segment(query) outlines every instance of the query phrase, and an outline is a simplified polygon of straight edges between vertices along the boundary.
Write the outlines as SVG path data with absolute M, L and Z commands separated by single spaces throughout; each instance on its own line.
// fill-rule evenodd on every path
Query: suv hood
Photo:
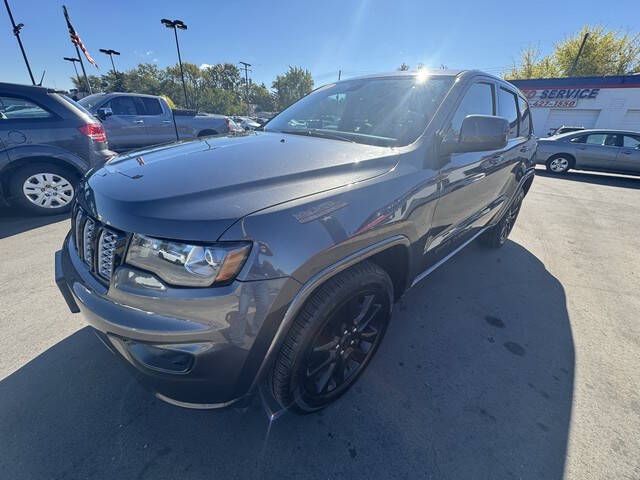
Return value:
M 364 145 L 336 140 L 267 132 L 261 132 L 245 136 L 202 139 L 141 150 L 116 157 L 89 176 L 78 198 L 82 206 L 103 222 L 125 231 L 181 240 L 214 241 L 237 220 L 255 211 L 298 198 L 372 178 L 388 171 L 397 163 L 397 152 L 391 148 Z

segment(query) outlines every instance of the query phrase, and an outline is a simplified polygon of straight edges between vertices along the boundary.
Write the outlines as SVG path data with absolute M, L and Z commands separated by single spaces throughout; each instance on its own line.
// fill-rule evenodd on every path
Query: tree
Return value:
M 403 62 L 399 67 L 398 70 L 401 71 L 408 71 L 410 69 L 409 65 Z
M 555 45 L 554 50 L 550 55 L 542 56 L 537 48 L 529 47 L 522 52 L 519 64 L 514 66 L 505 76 L 509 79 L 559 77 L 576 76 L 591 76 L 620 75 L 640 72 L 640 35 L 634 35 L 606 29 L 600 26 L 587 26 L 579 32 Z M 574 70 L 572 69 L 584 37 L 587 33 L 589 34 Z
M 276 110 L 276 100 L 271 92 L 267 88 L 264 83 L 257 85 L 252 83 L 250 87 L 250 103 L 255 104 L 256 111 L 260 111 L 269 112 Z
M 286 73 L 277 76 L 272 85 L 278 109 L 282 110 L 307 94 L 313 89 L 314 82 L 310 72 L 302 67 L 292 67 L 291 65 Z

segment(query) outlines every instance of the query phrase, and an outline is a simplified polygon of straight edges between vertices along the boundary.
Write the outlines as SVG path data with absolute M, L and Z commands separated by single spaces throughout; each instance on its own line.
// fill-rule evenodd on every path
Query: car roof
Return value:
M 402 71 L 398 71 L 386 72 L 355 77 L 351 77 L 342 81 L 365 79 L 385 78 L 394 77 L 401 77 L 405 76 L 410 77 L 414 77 L 426 74 L 430 76 L 461 77 L 468 77 L 478 75 L 486 76 L 503 83 L 508 83 L 506 80 L 491 74 L 479 70 L 459 69 L 420 69 L 422 70 Z
M 617 134 L 639 136 L 640 132 L 634 131 L 625 130 L 607 129 L 582 129 L 580 130 L 567 132 L 556 135 L 549 137 L 539 139 L 542 140 L 554 140 L 581 136 L 591 134 Z
M 625 130 L 611 129 L 584 129 L 569 133 L 575 134 L 579 134 L 600 133 L 623 134 L 629 134 L 636 135 L 640 134 L 640 132 L 636 131 Z
M 57 91 L 46 87 L 39 86 L 19 84 L 10 83 L 4 82 L 0 82 L 0 90 L 13 92 L 18 93 L 38 93 L 42 94 L 49 93 L 53 93 Z

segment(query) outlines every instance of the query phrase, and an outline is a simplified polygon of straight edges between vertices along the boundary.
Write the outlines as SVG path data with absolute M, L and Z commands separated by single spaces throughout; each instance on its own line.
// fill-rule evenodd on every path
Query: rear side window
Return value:
M 162 115 L 163 111 L 161 106 L 159 100 L 152 98 L 141 97 L 136 100 L 140 100 L 142 102 L 144 111 L 141 115 Z
M 494 102 L 494 97 L 493 86 L 488 83 L 475 83 L 469 89 L 463 98 L 454 115 L 451 122 L 451 130 L 454 135 L 459 135 L 464 118 L 469 115 L 495 115 Z
M 640 137 L 625 135 L 624 134 L 623 141 L 623 146 L 627 148 L 629 148 L 640 149 Z
M 520 126 L 519 135 L 525 137 L 529 137 L 532 129 L 531 124 L 532 126 L 531 114 L 529 106 L 526 100 L 518 95 L 518 101 L 520 117 Z
M 516 95 L 510 91 L 500 87 L 498 91 L 498 116 L 508 119 L 509 125 L 509 138 L 516 138 L 518 135 L 518 112 Z
M 16 97 L 0 96 L 0 120 L 20 120 L 41 119 L 52 118 L 54 115 L 45 109 L 34 103 L 28 100 Z

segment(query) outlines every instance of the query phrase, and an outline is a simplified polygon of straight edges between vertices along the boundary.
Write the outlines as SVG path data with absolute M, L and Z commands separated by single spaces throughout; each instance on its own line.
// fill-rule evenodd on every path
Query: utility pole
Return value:
M 238 63 L 243 66 L 245 73 L 245 90 L 246 92 L 245 99 L 247 107 L 247 115 L 250 115 L 249 98 L 249 82 L 248 75 L 249 69 L 252 65 L 246 62 L 241 61 Z
M 182 21 L 178 19 L 173 20 L 165 19 L 161 19 L 161 23 L 166 27 L 173 30 L 174 32 L 177 51 L 180 69 L 184 95 L 185 101 L 185 105 L 188 109 L 189 105 L 186 86 L 184 76 L 184 72 L 181 58 L 181 54 L 178 39 L 177 33 L 177 29 L 187 30 L 187 25 Z
M 109 56 L 111 60 L 113 71 L 115 76 L 119 75 L 118 74 L 117 70 L 116 70 L 113 58 L 113 55 L 119 56 L 120 52 L 110 49 L 99 49 L 100 52 L 105 54 Z
M 63 60 L 70 62 L 73 64 L 74 69 L 78 83 L 78 87 L 79 85 L 80 87 L 82 82 L 76 66 L 76 63 L 81 61 L 77 58 L 69 57 L 63 57 Z
M 572 65 L 568 75 L 569 77 L 573 76 L 574 73 L 576 68 L 577 68 L 578 62 L 582 54 L 585 45 L 589 35 L 589 32 L 586 32 L 584 35 L 577 54 Z
M 24 25 L 24 23 L 16 24 L 11 10 L 7 0 L 3 0 L 13 28 L 13 33 L 16 38 L 29 74 L 31 80 L 33 85 L 37 85 L 36 84 L 26 53 L 20 37 L 20 32 Z

